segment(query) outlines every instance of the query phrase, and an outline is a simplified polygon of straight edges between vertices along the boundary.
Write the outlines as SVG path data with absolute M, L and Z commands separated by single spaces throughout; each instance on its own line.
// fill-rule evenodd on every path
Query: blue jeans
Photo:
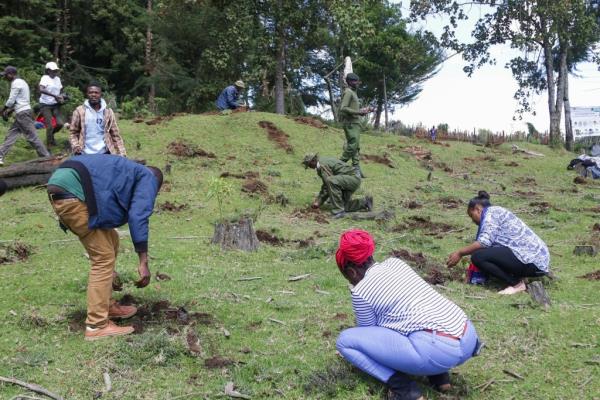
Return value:
M 457 340 L 425 331 L 416 331 L 406 336 L 396 331 L 386 328 L 376 326 L 351 328 L 343 331 L 338 338 L 336 346 L 345 359 L 358 368 L 381 381 L 386 383 L 392 375 L 398 371 L 409 375 L 424 376 L 437 375 L 446 372 L 471 358 L 475 349 L 478 339 L 477 333 L 471 322 L 467 320 L 467 328 L 462 338 Z

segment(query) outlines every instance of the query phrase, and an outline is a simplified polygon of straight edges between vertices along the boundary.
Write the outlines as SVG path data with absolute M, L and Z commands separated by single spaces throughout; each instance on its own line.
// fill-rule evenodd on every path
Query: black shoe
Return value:
M 333 219 L 339 219 L 345 217 L 346 213 L 345 211 L 341 211 L 337 213 L 334 213 L 333 215 Z
M 417 400 L 421 398 L 422 394 L 416 383 L 413 381 L 406 375 L 400 372 L 396 372 L 386 383 L 389 389 L 387 398 L 390 400 Z
M 450 376 L 448 372 L 447 372 L 440 374 L 436 375 L 428 376 L 428 379 L 431 386 L 437 391 L 441 392 L 445 392 L 449 390 L 451 388 L 450 387 L 446 385 L 450 385 Z
M 369 212 L 373 210 L 373 197 L 371 196 L 366 196 L 365 198 L 367 211 L 369 211 Z

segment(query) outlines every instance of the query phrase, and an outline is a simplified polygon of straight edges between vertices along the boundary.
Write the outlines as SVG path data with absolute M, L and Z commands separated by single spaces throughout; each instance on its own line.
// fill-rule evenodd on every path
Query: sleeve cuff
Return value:
M 134 247 L 136 252 L 139 253 L 147 252 L 148 250 L 148 243 L 147 241 L 143 241 L 141 242 L 134 242 Z

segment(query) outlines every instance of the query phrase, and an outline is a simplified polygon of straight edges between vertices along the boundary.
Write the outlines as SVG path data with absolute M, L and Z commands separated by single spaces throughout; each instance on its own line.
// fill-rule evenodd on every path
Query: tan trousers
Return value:
M 77 199 L 66 199 L 52 202 L 53 209 L 62 223 L 78 236 L 89 256 L 91 267 L 89 274 L 87 294 L 87 313 L 86 326 L 102 328 L 108 323 L 108 315 L 112 289 L 112 282 L 119 245 L 119 238 L 115 229 L 97 229 L 89 230 L 88 225 L 88 212 L 86 204 Z

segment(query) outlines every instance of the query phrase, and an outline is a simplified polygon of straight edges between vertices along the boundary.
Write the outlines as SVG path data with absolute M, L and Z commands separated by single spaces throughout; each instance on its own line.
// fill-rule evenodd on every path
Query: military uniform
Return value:
M 318 196 L 320 206 L 329 198 L 332 205 L 332 213 L 337 214 L 345 211 L 352 212 L 366 210 L 370 207 L 367 198 L 359 199 L 351 199 L 353 193 L 360 187 L 361 179 L 356 176 L 354 168 L 343 162 L 337 159 L 326 157 L 319 157 L 316 170 L 323 183 Z
M 340 122 L 342 122 L 346 138 L 346 144 L 342 155 L 340 159 L 345 162 L 351 159 L 353 166 L 358 167 L 359 163 L 360 141 L 360 134 L 361 130 L 359 120 L 361 115 L 360 111 L 360 106 L 358 97 L 356 93 L 353 89 L 349 87 L 345 89 L 340 107 Z

